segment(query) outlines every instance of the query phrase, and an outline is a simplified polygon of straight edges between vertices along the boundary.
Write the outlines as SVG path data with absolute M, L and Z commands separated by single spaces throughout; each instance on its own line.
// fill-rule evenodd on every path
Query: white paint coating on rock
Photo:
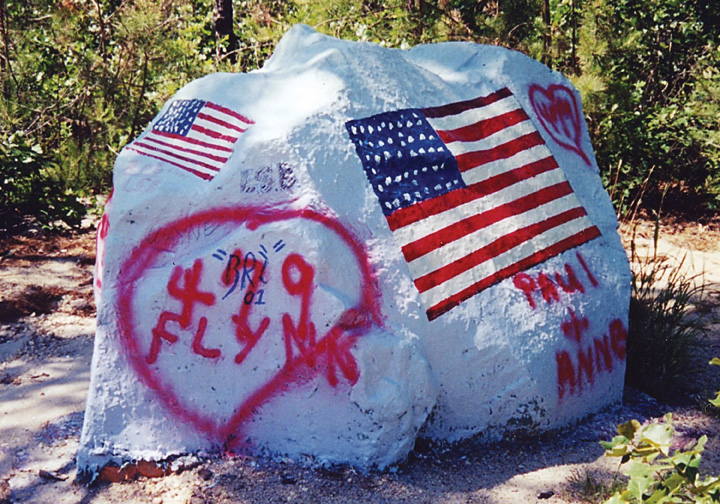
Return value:
M 610 201 L 601 184 L 577 94 L 565 78 L 521 54 L 500 48 L 466 43 L 431 44 L 404 51 L 332 39 L 299 25 L 288 31 L 263 69 L 243 75 L 215 74 L 188 84 L 170 101 L 144 133 L 119 154 L 114 170 L 114 193 L 99 228 L 96 279 L 98 325 L 86 415 L 77 465 L 81 470 L 94 471 L 111 461 L 159 460 L 185 452 L 231 451 L 314 458 L 320 462 L 385 467 L 406 457 L 418 435 L 451 442 L 479 435 L 489 440 L 516 430 L 531 432 L 557 428 L 620 399 L 623 383 L 630 272 Z

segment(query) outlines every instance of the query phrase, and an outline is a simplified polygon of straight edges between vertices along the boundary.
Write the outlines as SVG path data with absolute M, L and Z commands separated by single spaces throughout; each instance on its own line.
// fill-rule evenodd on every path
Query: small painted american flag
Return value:
M 484 97 L 426 109 L 405 109 L 347 122 L 346 126 L 395 238 L 401 247 L 429 319 L 434 319 L 491 285 L 599 236 L 601 232 L 589 219 L 562 171 L 528 116 L 508 88 L 503 88 Z
M 239 113 L 208 101 L 196 100 L 174 100 L 167 110 L 155 123 L 150 132 L 137 139 L 127 147 L 141 154 L 166 162 L 206 180 L 211 180 L 227 162 L 239 137 L 254 122 Z

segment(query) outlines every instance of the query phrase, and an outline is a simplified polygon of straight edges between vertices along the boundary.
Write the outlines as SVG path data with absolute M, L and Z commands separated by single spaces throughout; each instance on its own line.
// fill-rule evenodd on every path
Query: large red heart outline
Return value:
M 212 441 L 232 450 L 242 447 L 242 427 L 263 404 L 326 371 L 330 382 L 337 381 L 335 368 L 345 375 L 351 385 L 358 375 L 350 350 L 356 340 L 380 323 L 380 292 L 362 243 L 336 219 L 312 210 L 267 209 L 256 207 L 223 207 L 200 212 L 164 225 L 146 236 L 132 251 L 119 270 L 117 296 L 117 316 L 120 339 L 126 357 L 142 382 L 154 392 L 159 402 L 176 418 L 192 426 Z M 154 358 L 149 358 L 146 343 L 150 328 L 140 323 L 142 317 L 137 313 L 144 308 L 136 300 L 150 271 L 158 271 L 163 260 L 179 251 L 191 236 L 202 236 L 201 230 L 216 226 L 244 228 L 257 231 L 275 223 L 302 224 L 303 221 L 323 228 L 344 245 L 358 271 L 360 300 L 351 308 L 346 310 L 330 324 L 323 324 L 317 331 L 317 338 L 302 334 L 294 334 L 303 352 L 287 362 L 274 373 L 262 379 L 257 388 L 234 402 L 233 412 L 228 418 L 217 419 L 181 392 L 171 378 L 162 374 L 167 370 L 158 366 Z M 297 275 L 301 267 L 309 267 L 298 254 L 291 254 L 283 267 L 283 280 L 290 296 L 301 296 L 304 287 L 299 283 L 310 276 Z M 195 350 L 211 360 L 217 350 L 203 347 L 202 339 L 192 342 Z M 299 321 L 294 328 L 292 319 L 285 313 L 282 323 L 293 327 L 292 331 L 303 333 Z M 194 270 L 189 268 L 184 271 L 186 288 Z M 180 276 L 182 268 L 176 266 L 172 276 Z M 159 246 L 158 236 L 171 237 Z M 242 367 L 243 361 L 236 356 L 235 362 Z M 163 348 L 169 348 L 167 341 L 163 341 Z M 261 275 L 257 268 L 256 282 Z
M 582 149 L 582 141 L 583 121 L 577 101 L 574 94 L 568 87 L 555 84 L 550 85 L 547 89 L 543 88 L 536 84 L 532 84 L 529 89 L 529 96 L 532 107 L 544 128 L 558 144 L 576 153 L 584 160 L 586 164 L 591 165 L 591 161 Z

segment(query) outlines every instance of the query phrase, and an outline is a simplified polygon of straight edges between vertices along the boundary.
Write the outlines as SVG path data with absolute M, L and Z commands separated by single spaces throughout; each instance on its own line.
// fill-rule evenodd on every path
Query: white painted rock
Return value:
M 186 85 L 164 108 L 145 132 L 118 155 L 114 173 L 114 192 L 99 230 L 97 281 L 98 325 L 90 391 L 78 460 L 80 471 L 94 471 L 111 461 L 160 460 L 179 453 L 229 451 L 312 458 L 320 462 L 384 467 L 404 458 L 418 435 L 451 442 L 478 435 L 491 440 L 511 431 L 540 431 L 559 427 L 620 399 L 623 383 L 630 272 L 611 203 L 602 186 L 581 111 L 579 95 L 563 77 L 518 52 L 461 42 L 423 46 L 406 51 L 336 40 L 299 25 L 289 31 L 263 69 L 243 75 L 215 74 Z

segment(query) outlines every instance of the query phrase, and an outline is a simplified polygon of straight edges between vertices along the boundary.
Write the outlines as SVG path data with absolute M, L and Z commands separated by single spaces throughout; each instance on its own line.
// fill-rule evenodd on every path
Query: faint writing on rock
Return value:
M 255 194 L 264 194 L 273 192 L 290 191 L 296 184 L 296 180 L 293 169 L 289 164 L 282 162 L 276 164 L 263 166 L 259 168 L 241 171 L 237 176 L 240 191 L 244 193 Z

